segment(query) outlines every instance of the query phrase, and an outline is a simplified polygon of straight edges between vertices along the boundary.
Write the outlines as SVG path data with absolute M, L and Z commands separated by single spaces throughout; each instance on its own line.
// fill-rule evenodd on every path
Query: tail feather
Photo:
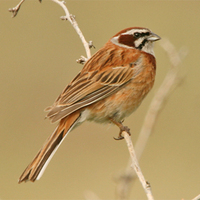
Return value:
M 60 145 L 64 139 L 65 137 L 75 125 L 80 116 L 80 115 L 79 111 L 68 116 L 61 120 L 58 126 L 53 133 L 47 140 L 44 144 L 40 151 L 38 153 L 33 160 L 24 171 L 20 177 L 18 181 L 18 183 L 29 181 L 33 182 L 41 177 L 49 162 Z

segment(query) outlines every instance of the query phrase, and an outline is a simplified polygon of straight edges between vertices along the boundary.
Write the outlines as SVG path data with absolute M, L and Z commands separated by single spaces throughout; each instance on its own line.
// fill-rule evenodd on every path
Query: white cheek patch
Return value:
M 139 38 L 135 40 L 134 43 L 136 48 L 138 48 L 142 43 L 144 39 L 145 38 Z

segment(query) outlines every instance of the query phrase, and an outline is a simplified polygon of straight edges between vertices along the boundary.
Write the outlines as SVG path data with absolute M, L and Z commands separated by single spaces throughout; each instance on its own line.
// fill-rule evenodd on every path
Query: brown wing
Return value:
M 53 106 L 48 108 L 49 112 L 46 116 L 54 122 L 59 120 L 77 110 L 107 97 L 111 95 L 117 91 L 137 75 L 138 68 L 141 68 L 141 63 L 139 58 L 133 63 L 129 63 L 131 62 L 126 63 L 123 61 L 123 65 L 114 67 L 113 64 L 111 67 L 112 60 L 103 65 L 103 62 L 94 57 L 98 55 L 98 51 L 86 64 L 83 69 L 64 90 L 53 105 Z M 93 69 L 89 68 L 92 64 L 91 64 L 94 59 L 97 66 Z

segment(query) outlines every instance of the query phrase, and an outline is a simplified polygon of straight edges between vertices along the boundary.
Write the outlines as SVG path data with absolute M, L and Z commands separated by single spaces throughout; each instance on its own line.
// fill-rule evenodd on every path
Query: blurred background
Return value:
M 114 141 L 113 136 L 118 136 L 118 127 L 86 122 L 69 134 L 55 155 L 41 179 L 34 183 L 18 184 L 17 180 L 25 168 L 33 158 L 46 139 L 53 131 L 56 125 L 44 119 L 45 115 L 43 111 L 47 106 L 51 105 L 64 88 L 81 69 L 82 65 L 75 62 L 81 55 L 85 55 L 85 51 L 79 38 L 70 23 L 59 19 L 64 13 L 61 7 L 49 0 L 44 0 L 41 4 L 36 0 L 26 0 L 16 18 L 12 18 L 8 10 L 18 4 L 19 0 L 0 0 L 0 97 L 1 108 L 0 117 L 0 199 L 84 199 L 86 194 L 91 190 L 102 199 L 116 199 L 116 184 L 115 179 L 126 166 L 129 158 L 129 154 L 126 146 L 125 141 Z M 75 15 L 78 23 L 87 41 L 92 40 L 96 49 L 92 49 L 92 53 L 96 52 L 111 37 L 119 31 L 125 28 L 135 26 L 147 27 L 163 38 L 167 37 L 176 46 L 177 50 L 183 47 L 188 49 L 189 53 L 183 62 L 180 76 L 185 76 L 184 81 L 171 95 L 158 119 L 153 133 L 150 138 L 140 161 L 140 165 L 145 177 L 151 184 L 155 199 L 191 199 L 200 193 L 200 85 L 199 81 L 200 71 L 200 47 L 199 43 L 200 21 L 200 1 L 127 1 L 123 0 L 115 1 L 79 1 L 66 1 L 66 5 L 71 13 Z M 130 127 L 134 144 L 141 129 L 149 104 L 163 80 L 170 66 L 167 54 L 156 41 L 155 51 L 157 60 L 157 74 L 155 86 L 138 110 L 125 120 L 124 124 Z M 147 199 L 139 181 L 135 181 L 130 192 L 130 199 Z

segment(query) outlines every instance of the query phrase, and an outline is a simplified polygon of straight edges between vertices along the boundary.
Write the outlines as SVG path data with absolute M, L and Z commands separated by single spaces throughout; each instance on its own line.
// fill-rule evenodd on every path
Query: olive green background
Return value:
M 41 4 L 36 0 L 28 0 L 23 4 L 17 17 L 13 19 L 7 9 L 15 6 L 20 0 L 0 0 L 0 110 L 0 199 L 84 199 L 87 192 L 92 191 L 102 199 L 116 199 L 115 192 L 116 186 L 115 177 L 126 167 L 129 156 L 125 141 L 114 141 L 112 137 L 118 135 L 118 127 L 86 122 L 69 134 L 55 155 L 41 179 L 35 183 L 17 184 L 18 178 L 40 148 L 45 140 L 53 131 L 56 125 L 44 119 L 45 115 L 44 108 L 52 104 L 59 94 L 75 75 L 81 70 L 82 66 L 75 62 L 81 55 L 85 55 L 85 51 L 79 38 L 70 23 L 59 19 L 64 13 L 61 7 L 49 0 L 44 0 Z M 150 138 L 140 162 L 145 177 L 151 184 L 155 199 L 191 199 L 200 193 L 200 64 L 200 47 L 199 43 L 200 29 L 200 1 L 118 1 L 78 1 L 66 1 L 66 5 L 72 14 L 76 15 L 76 19 L 87 40 L 92 40 L 96 48 L 92 50 L 92 54 L 103 46 L 108 39 L 122 29 L 133 26 L 147 27 L 160 36 L 169 38 L 178 50 L 183 47 L 188 49 L 189 53 L 183 62 L 180 76 L 185 76 L 184 81 L 171 95 L 157 121 L 153 134 Z M 155 48 L 157 62 L 157 75 L 154 88 L 137 111 L 125 120 L 124 124 L 128 125 L 131 129 L 133 142 L 135 143 L 149 105 L 153 96 L 162 82 L 170 66 L 169 59 L 157 41 Z M 145 194 L 138 180 L 133 184 L 130 194 L 130 199 L 146 199 Z

